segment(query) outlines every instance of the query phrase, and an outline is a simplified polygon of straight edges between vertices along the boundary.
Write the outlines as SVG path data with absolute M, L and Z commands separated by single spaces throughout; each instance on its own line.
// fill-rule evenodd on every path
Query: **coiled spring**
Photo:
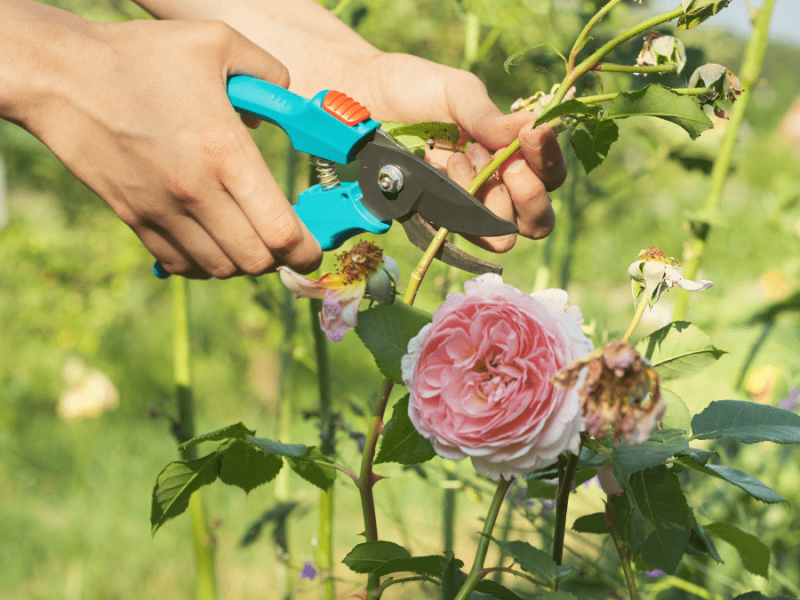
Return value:
M 325 191 L 339 186 L 340 184 L 336 171 L 335 164 L 333 161 L 321 158 L 316 158 L 316 166 L 317 176 L 320 184 Z

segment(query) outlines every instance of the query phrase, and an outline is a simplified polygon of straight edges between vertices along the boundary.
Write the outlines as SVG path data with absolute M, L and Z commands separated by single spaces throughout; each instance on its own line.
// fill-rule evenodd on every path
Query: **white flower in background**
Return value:
M 688 291 L 696 292 L 705 291 L 713 286 L 713 282 L 707 280 L 695 281 L 685 279 L 675 267 L 680 266 L 676 258 L 666 256 L 659 248 L 650 247 L 641 251 L 638 256 L 639 259 L 630 265 L 628 271 L 631 281 L 633 297 L 636 304 L 641 293 L 646 292 L 651 309 L 660 298 L 664 291 L 676 286 Z
M 727 118 L 722 105 L 728 103 L 732 104 L 740 94 L 744 91 L 738 79 L 730 70 L 719 64 L 709 63 L 696 69 L 690 78 L 688 88 L 709 88 L 709 93 L 699 97 L 703 103 L 712 106 L 717 117 Z
M 637 59 L 637 66 L 677 65 L 677 73 L 680 73 L 684 67 L 686 62 L 686 53 L 685 48 L 682 42 L 673 36 L 663 35 L 656 32 L 651 32 L 645 39 L 643 47 Z
M 74 357 L 67 361 L 62 371 L 62 377 L 67 385 L 59 399 L 57 407 L 57 414 L 63 420 L 73 422 L 96 417 L 109 410 L 116 408 L 119 403 L 119 393 L 108 377 L 99 370 L 87 368 L 80 358 Z

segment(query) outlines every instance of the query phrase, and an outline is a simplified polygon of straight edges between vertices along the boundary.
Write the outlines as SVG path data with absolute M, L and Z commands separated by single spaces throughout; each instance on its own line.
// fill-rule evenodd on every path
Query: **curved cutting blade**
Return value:
M 390 138 L 383 130 L 378 130 L 373 140 L 367 143 L 355 156 L 361 161 L 358 177 L 358 182 L 363 193 L 362 202 L 377 219 L 384 221 L 391 219 L 397 220 L 416 212 L 428 220 L 457 233 L 480 236 L 498 236 L 519 232 L 516 224 L 498 217 L 455 182 Z M 402 171 L 404 182 L 399 192 L 385 192 L 378 184 L 378 175 L 381 168 L 388 165 L 393 165 Z

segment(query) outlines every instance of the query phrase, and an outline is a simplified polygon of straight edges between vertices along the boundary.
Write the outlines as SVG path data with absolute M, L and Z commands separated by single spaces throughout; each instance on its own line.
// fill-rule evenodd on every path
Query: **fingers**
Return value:
M 545 237 L 551 232 L 555 224 L 555 214 L 549 197 L 547 193 L 547 186 L 521 152 L 516 152 L 499 170 L 500 177 L 505 184 L 513 204 L 515 215 L 515 221 L 520 230 L 520 234 L 527 238 L 538 239 Z
M 552 129 L 546 125 L 542 125 L 534 129 L 525 126 L 519 133 L 520 146 L 526 160 L 545 185 L 547 191 L 553 191 L 563 184 L 567 176 L 566 164 L 556 136 Z
M 447 175 L 465 189 L 474 177 L 491 158 L 489 152 L 479 144 L 472 144 L 465 154 L 455 153 L 449 159 L 447 165 Z M 496 178 L 492 178 L 483 186 L 481 198 L 485 206 L 497 215 L 507 220 L 514 221 L 515 217 L 514 209 L 506 185 Z M 512 248 L 516 240 L 516 234 L 512 234 L 504 236 L 486 237 L 464 236 L 473 243 L 485 249 L 495 252 L 505 252 Z

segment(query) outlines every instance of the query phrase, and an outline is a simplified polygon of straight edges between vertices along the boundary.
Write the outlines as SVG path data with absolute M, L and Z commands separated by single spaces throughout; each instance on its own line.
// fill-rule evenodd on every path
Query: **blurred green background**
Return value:
M 178 454 L 165 415 L 173 415 L 171 285 L 151 276 L 152 258 L 131 231 L 96 197 L 73 178 L 42 144 L 20 129 L 0 121 L 0 156 L 8 183 L 0 231 L 0 597 L 9 599 L 192 598 L 193 559 L 186 515 L 166 525 L 153 540 L 149 531 L 150 493 L 157 473 Z M 800 115 L 799 49 L 779 42 L 771 45 L 743 127 L 722 204 L 724 219 L 714 226 L 701 274 L 716 286 L 691 300 L 688 317 L 729 354 L 697 378 L 671 386 L 696 413 L 713 399 L 734 398 L 777 404 L 800 386 Z M 709 169 L 726 122 L 693 143 L 667 122 L 641 119 L 621 123 L 622 135 L 605 164 L 586 178 L 566 147 L 571 177 L 552 197 L 559 216 L 555 232 L 545 241 L 520 240 L 510 253 L 493 257 L 474 249 L 477 255 L 504 264 L 506 281 L 531 292 L 537 283 L 566 288 L 582 310 L 596 343 L 621 335 L 634 312 L 626 269 L 644 246 L 657 246 L 680 259 L 687 236 L 686 217 L 703 204 Z M 285 305 L 285 294 L 276 276 L 190 283 L 192 343 L 198 433 L 241 420 L 264 436 L 275 436 L 279 402 L 292 407 L 291 442 L 315 443 L 318 433 L 313 414 L 317 402 L 313 343 L 305 300 Z M 529 53 L 506 74 L 502 61 L 521 47 L 546 40 L 564 52 L 597 2 L 571 0 L 555 11 L 547 0 L 505 0 L 491 6 L 475 1 L 352 0 L 341 16 L 381 50 L 407 52 L 477 72 L 504 111 L 517 98 L 548 90 L 561 76 L 559 58 L 543 49 Z M 796 449 L 764 445 L 725 450 L 725 463 L 749 471 L 793 502 L 767 507 L 721 482 L 690 488 L 690 505 L 703 506 L 701 522 L 727 520 L 762 539 L 773 550 L 769 582 L 747 574 L 733 550 L 718 543 L 726 563 L 714 569 L 699 559 L 685 559 L 678 575 L 699 584 L 711 597 L 729 598 L 750 589 L 800 596 L 800 520 L 791 508 L 800 502 L 800 455 Z M 210 487 L 205 500 L 216 538 L 221 598 L 277 597 L 276 550 L 267 532 L 245 549 L 238 545 L 248 526 L 275 504 L 275 487 L 267 484 L 248 495 L 220 485 Z M 426 479 L 399 469 L 379 469 L 394 478 L 376 488 L 382 532 L 416 552 L 439 553 L 440 475 L 452 466 L 432 461 Z M 357 433 L 367 429 L 361 413 L 380 388 L 380 376 L 353 332 L 331 350 L 341 463 L 358 465 Z M 316 558 L 317 491 L 290 474 L 280 485 L 301 507 L 290 520 L 290 571 L 299 598 L 319 598 L 320 584 L 298 578 L 304 562 Z M 713 27 L 713 22 L 680 35 L 690 52 L 683 76 L 659 81 L 679 87 L 700 64 L 717 61 L 737 71 L 745 42 Z M 488 498 L 480 484 L 459 494 L 456 554 L 468 563 Z M 343 482 L 338 483 L 337 560 L 362 539 L 357 493 Z M 63 0 L 53 3 L 86 17 L 106 21 L 146 17 L 134 5 L 120 0 Z M 417 305 L 433 311 L 447 290 L 457 289 L 466 277 L 436 263 L 423 285 Z M 287 142 L 282 132 L 263 126 L 254 135 L 277 180 L 287 182 Z M 377 241 L 400 263 L 403 287 L 419 256 L 398 227 Z M 638 5 L 619 9 L 596 32 L 601 39 L 645 14 Z M 669 322 L 672 299 L 668 293 L 636 333 L 641 336 Z M 642 87 L 643 79 L 619 74 L 603 79 L 605 91 Z M 598 509 L 599 489 L 579 490 L 575 516 Z M 341 595 L 364 584 L 341 565 L 336 570 Z M 633 62 L 641 45 L 631 42 L 620 49 L 616 62 Z M 308 176 L 305 157 L 300 158 L 295 181 L 301 190 Z M 574 536 L 570 541 L 598 555 L 597 541 Z M 696 597 L 685 591 L 663 590 L 658 599 Z M 422 597 L 423 592 L 393 588 L 390 597 Z M 454 475 L 468 476 L 469 465 L 458 464 Z M 536 538 L 529 522 L 513 521 Z M 598 564 L 613 565 L 607 552 Z M 607 597 L 587 589 L 584 597 Z

